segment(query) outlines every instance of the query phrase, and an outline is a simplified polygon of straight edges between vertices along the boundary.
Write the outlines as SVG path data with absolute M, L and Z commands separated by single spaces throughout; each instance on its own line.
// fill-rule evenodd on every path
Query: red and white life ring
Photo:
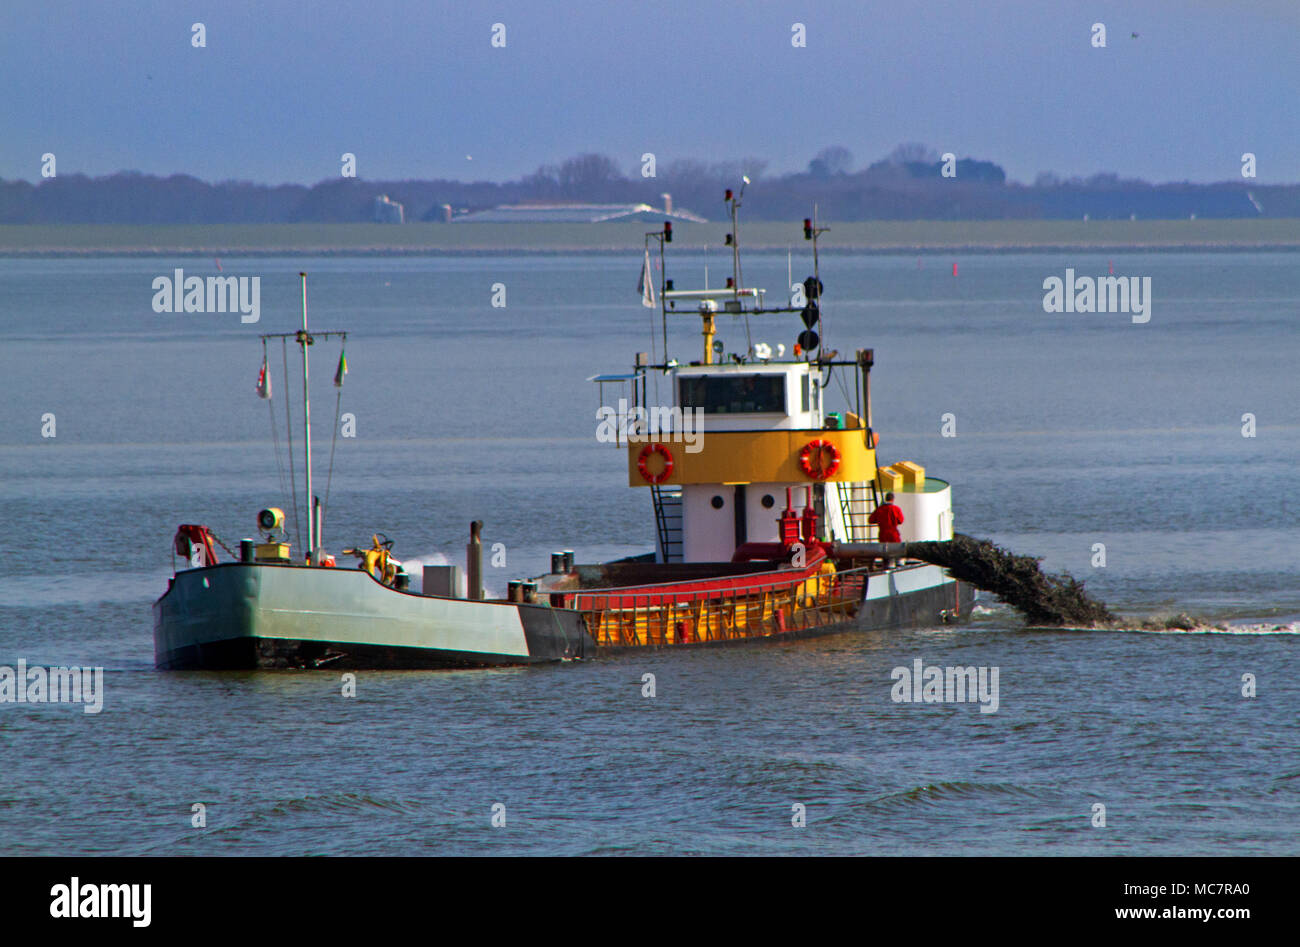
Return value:
M 815 480 L 825 480 L 834 475 L 841 463 L 841 455 L 835 444 L 823 439 L 814 439 L 802 448 L 799 455 L 799 466 L 806 475 Z M 828 450 L 830 454 L 830 461 L 826 462 L 825 455 Z
M 666 480 L 671 474 L 674 467 L 674 459 L 667 447 L 659 443 L 652 443 L 643 447 L 639 454 L 637 464 L 639 472 L 645 481 L 651 484 L 659 484 Z M 663 469 L 657 474 L 650 472 L 648 461 L 653 454 L 659 454 L 663 459 Z

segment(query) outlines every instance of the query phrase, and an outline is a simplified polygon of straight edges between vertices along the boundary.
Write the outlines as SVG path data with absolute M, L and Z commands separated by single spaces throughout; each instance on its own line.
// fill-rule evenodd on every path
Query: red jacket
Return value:
M 901 542 L 898 526 L 904 522 L 904 517 L 899 507 L 891 503 L 884 503 L 878 507 L 871 513 L 868 522 L 879 527 L 879 542 Z

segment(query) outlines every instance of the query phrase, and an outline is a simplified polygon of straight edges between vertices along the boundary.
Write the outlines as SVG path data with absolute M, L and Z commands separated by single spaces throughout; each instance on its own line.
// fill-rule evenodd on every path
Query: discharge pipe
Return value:
M 829 545 L 829 554 L 834 558 L 882 558 L 899 559 L 907 556 L 907 543 L 853 542 L 833 542 Z

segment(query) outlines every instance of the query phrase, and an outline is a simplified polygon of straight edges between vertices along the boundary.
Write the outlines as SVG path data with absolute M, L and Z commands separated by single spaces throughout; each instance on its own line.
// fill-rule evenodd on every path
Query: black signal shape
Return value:
M 801 311 L 801 318 L 806 328 L 798 337 L 798 344 L 802 350 L 809 352 L 816 348 L 820 340 L 818 335 L 812 328 L 820 322 L 819 300 L 824 288 L 822 283 L 818 278 L 810 276 L 802 282 L 806 304 Z

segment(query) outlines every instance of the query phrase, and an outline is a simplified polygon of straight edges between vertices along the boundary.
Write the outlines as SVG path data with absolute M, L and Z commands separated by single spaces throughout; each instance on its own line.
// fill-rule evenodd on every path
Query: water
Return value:
M 873 391 L 882 462 L 911 459 L 954 484 L 958 528 L 1073 573 L 1119 614 L 1136 620 L 1183 611 L 1231 626 L 1222 633 L 1025 633 L 1015 613 L 988 600 L 971 626 L 834 637 L 789 645 L 617 657 L 580 665 L 470 672 L 361 673 L 356 698 L 342 698 L 338 673 L 168 674 L 153 671 L 150 604 L 165 588 L 176 524 L 206 522 L 229 544 L 251 534 L 257 508 L 286 501 L 273 455 L 267 404 L 254 395 L 262 332 L 293 331 L 299 269 L 308 269 L 313 327 L 350 329 L 343 411 L 354 414 L 357 437 L 337 439 L 325 541 L 334 550 L 387 532 L 399 558 L 461 561 L 470 518 L 483 518 L 487 543 L 503 543 L 506 567 L 488 570 L 488 589 L 545 570 L 551 550 L 574 549 L 583 562 L 643 551 L 654 543 L 647 495 L 627 488 L 622 453 L 595 442 L 596 372 L 624 370 L 652 342 L 651 316 L 634 295 L 639 261 L 612 256 L 385 259 L 222 259 L 225 275 L 262 276 L 261 323 L 243 326 L 236 315 L 153 314 L 151 280 L 158 275 L 215 273 L 211 260 L 187 259 L 0 260 L 0 339 L 7 394 L 0 435 L 0 664 L 101 665 L 107 669 L 103 713 L 56 705 L 0 705 L 0 854 L 633 853 L 1293 854 L 1300 825 L 1300 685 L 1294 672 L 1300 602 L 1296 463 L 1299 264 L 1295 254 L 1136 254 L 1113 258 L 1116 275 L 1152 276 L 1153 318 L 1042 312 L 1042 279 L 1065 271 L 1104 276 L 1110 257 L 1082 255 L 959 256 L 959 279 L 945 257 L 829 256 L 823 260 L 829 348 L 874 347 Z M 999 667 L 1000 706 L 892 703 L 890 671 L 919 657 L 927 664 Z M 312 347 L 316 490 L 323 493 L 331 445 L 336 343 Z M 784 253 L 747 257 L 746 278 L 777 293 L 787 277 Z M 669 323 L 672 355 L 697 358 L 699 323 L 685 313 Z M 754 341 L 794 343 L 797 316 L 754 319 Z M 670 272 L 681 288 L 701 281 L 700 256 L 682 252 Z M 270 353 L 282 448 L 285 378 L 278 345 Z M 745 349 L 744 323 L 719 319 L 728 351 Z M 207 805 L 207 828 L 191 828 L 191 805 Z M 1257 675 L 1258 697 L 1242 698 L 1242 674 Z M 807 806 L 807 828 L 791 827 L 792 804 Z M 506 284 L 507 308 L 490 306 L 494 283 Z M 656 698 L 641 697 L 643 673 L 656 675 Z M 490 827 L 493 804 L 506 806 L 506 827 Z M 943 415 L 954 414 L 957 437 L 941 437 Z M 1090 824 L 1096 802 L 1107 808 L 1105 829 Z M 1257 437 L 1241 436 L 1245 413 L 1256 416 Z M 45 414 L 54 414 L 56 437 L 41 438 Z

